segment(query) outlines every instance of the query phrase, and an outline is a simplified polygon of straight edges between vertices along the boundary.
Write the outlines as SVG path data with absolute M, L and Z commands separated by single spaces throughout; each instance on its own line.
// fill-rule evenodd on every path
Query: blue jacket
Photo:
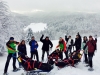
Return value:
M 31 51 L 35 51 L 36 51 L 38 47 L 38 45 L 37 41 L 33 40 L 32 39 L 29 43 Z M 35 49 L 36 49 L 36 50 L 35 50 Z

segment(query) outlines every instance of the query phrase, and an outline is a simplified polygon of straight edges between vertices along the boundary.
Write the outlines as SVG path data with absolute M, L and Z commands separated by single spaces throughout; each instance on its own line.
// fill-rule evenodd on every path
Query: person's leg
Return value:
M 45 51 L 47 52 L 47 59 L 49 55 L 49 51 Z
M 7 73 L 8 68 L 10 60 L 12 56 L 12 54 L 8 54 L 7 59 L 4 70 L 4 73 Z
M 64 52 L 67 60 L 68 58 L 68 49 L 66 52 Z
M 87 54 L 84 54 L 85 58 L 85 63 L 89 63 L 88 62 Z
M 72 46 L 70 46 L 70 53 L 72 53 Z
M 33 59 L 33 52 L 31 52 L 31 59 Z
M 16 69 L 16 54 L 14 54 L 15 57 L 13 57 L 13 70 L 15 70 Z
M 88 53 L 89 61 L 89 65 L 91 69 L 93 66 L 92 62 L 93 54 L 94 53 Z
M 63 52 L 60 52 L 60 58 L 62 61 L 63 57 Z
M 39 61 L 38 51 L 37 50 L 35 54 L 36 54 L 37 61 Z
M 46 51 L 42 50 L 42 61 L 44 61 L 44 56 L 45 52 Z
M 79 47 L 75 46 L 76 47 L 76 51 L 79 49 L 77 48 Z

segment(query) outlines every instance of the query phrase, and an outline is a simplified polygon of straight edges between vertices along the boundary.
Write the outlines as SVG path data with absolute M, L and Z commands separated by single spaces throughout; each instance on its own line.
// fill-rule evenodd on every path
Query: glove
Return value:
M 50 48 L 52 48 L 51 46 Z
M 41 35 L 44 36 L 44 34 Z

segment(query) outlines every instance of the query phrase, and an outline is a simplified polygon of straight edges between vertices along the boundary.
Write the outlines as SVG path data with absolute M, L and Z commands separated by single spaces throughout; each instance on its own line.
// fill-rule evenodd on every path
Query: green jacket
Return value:
M 59 44 L 60 50 L 63 51 L 64 49 L 64 45 L 63 44 Z
M 16 51 L 16 46 L 18 43 L 19 42 L 14 42 L 16 41 L 12 42 L 8 41 L 6 44 L 8 51 L 8 53 L 15 53 Z
M 84 51 L 85 54 L 88 54 L 88 47 L 86 47 Z M 82 43 L 81 45 L 81 49 L 83 49 L 86 44 L 87 43 Z

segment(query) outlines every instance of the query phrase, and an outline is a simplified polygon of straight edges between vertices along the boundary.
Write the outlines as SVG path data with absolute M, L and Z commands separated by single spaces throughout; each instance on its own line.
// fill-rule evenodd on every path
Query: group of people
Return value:
M 65 36 L 65 40 L 61 37 L 59 38 L 59 42 L 57 46 L 55 47 L 58 48 L 59 48 L 60 52 L 60 57 L 62 61 L 63 59 L 63 51 L 65 54 L 67 60 L 68 58 L 69 53 L 73 52 L 72 51 L 72 47 L 75 52 L 74 47 L 75 46 L 76 51 L 83 50 L 84 50 L 84 56 L 85 60 L 84 60 L 87 65 L 88 63 L 88 67 L 89 65 L 91 70 L 93 68 L 92 61 L 93 56 L 96 49 L 96 46 L 97 38 L 95 38 L 95 41 L 92 36 L 89 36 L 89 41 L 88 39 L 85 35 L 83 38 L 83 42 L 82 43 L 82 39 L 79 33 L 78 32 L 75 39 L 75 43 L 73 39 L 71 39 L 71 36 L 67 37 L 68 36 Z M 22 53 L 26 55 L 27 55 L 27 50 L 25 42 L 25 40 L 23 40 L 20 42 L 18 42 L 14 41 L 14 37 L 10 37 L 9 41 L 6 43 L 7 48 L 8 50 L 8 54 L 7 59 L 4 70 L 4 75 L 8 74 L 7 73 L 8 68 L 9 64 L 11 58 L 13 58 L 13 71 L 15 72 L 19 70 L 16 66 L 16 58 L 12 56 L 16 56 L 17 58 L 16 53 L 18 52 Z M 42 61 L 44 61 L 44 56 L 46 51 L 47 55 L 48 58 L 49 55 L 49 48 L 52 48 L 53 47 L 53 43 L 52 42 L 47 35 L 45 38 L 46 39 L 43 39 L 44 35 L 42 35 L 40 39 L 40 40 L 43 44 L 42 49 Z M 33 59 L 34 54 L 35 55 L 37 60 L 38 62 L 39 60 L 38 49 L 37 51 L 39 44 L 38 46 L 38 42 L 36 41 L 34 36 L 33 35 L 30 42 L 29 42 L 31 57 L 29 58 Z M 18 45 L 17 51 L 16 49 L 16 45 Z M 21 65 L 19 62 L 19 67 L 21 67 Z
M 11 58 L 13 58 L 13 72 L 15 72 L 19 70 L 20 67 L 21 69 L 21 63 L 19 63 L 19 68 L 16 67 L 16 63 L 17 53 L 18 51 L 18 56 L 19 54 L 19 52 L 23 54 L 27 55 L 27 50 L 25 42 L 25 40 L 23 40 L 20 42 L 15 41 L 14 38 L 15 37 L 10 37 L 9 41 L 6 43 L 7 48 L 8 50 L 8 54 L 5 66 L 4 71 L 4 75 L 7 75 L 7 72 L 9 64 Z M 50 41 L 48 36 L 47 35 L 45 39 L 43 39 L 44 35 L 42 35 L 42 38 L 41 36 L 40 40 L 43 44 L 42 49 L 42 61 L 44 61 L 44 55 L 46 51 L 47 55 L 48 58 L 49 55 L 49 47 L 52 48 L 53 46 L 52 42 Z M 31 57 L 29 58 L 33 59 L 33 56 L 36 55 L 36 58 L 39 63 L 39 57 L 37 47 L 38 49 L 38 42 L 36 41 L 34 36 L 32 36 L 30 43 L 29 41 L 30 49 Z M 17 51 L 16 49 L 16 48 L 17 44 L 18 46 Z

